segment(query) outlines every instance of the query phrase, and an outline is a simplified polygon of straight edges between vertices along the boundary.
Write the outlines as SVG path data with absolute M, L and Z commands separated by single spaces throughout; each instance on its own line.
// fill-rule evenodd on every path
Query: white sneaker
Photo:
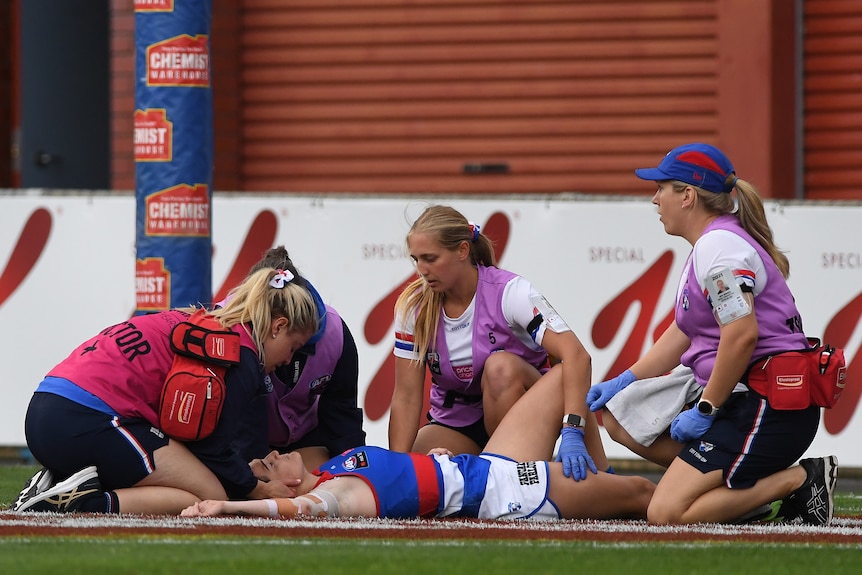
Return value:
M 104 493 L 99 480 L 96 466 L 90 466 L 76 473 L 67 479 L 42 492 L 22 502 L 15 511 L 19 513 L 25 511 L 73 512 L 80 509 L 82 501 L 88 496 L 100 496 Z

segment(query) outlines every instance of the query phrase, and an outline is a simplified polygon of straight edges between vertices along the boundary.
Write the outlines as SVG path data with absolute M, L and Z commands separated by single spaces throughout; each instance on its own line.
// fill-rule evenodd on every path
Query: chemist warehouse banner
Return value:
M 211 301 L 211 219 L 210 215 L 213 151 L 211 72 L 209 33 L 211 17 L 211 0 L 135 0 L 136 70 L 135 150 L 136 172 L 136 313 L 146 313 Z
M 460 210 L 494 239 L 501 266 L 529 278 L 575 331 L 591 355 L 593 383 L 630 365 L 653 343 L 672 311 L 678 277 L 691 246 L 680 238 L 667 236 L 649 198 L 507 197 L 472 196 L 438 199 Z M 137 305 L 131 279 L 135 263 L 134 196 L 113 193 L 64 195 L 0 189 L 0 326 L 16 326 L 0 349 L 0 445 L 24 445 L 23 420 L 31 394 L 46 372 L 83 340 L 131 315 Z M 341 313 L 354 335 L 359 353 L 359 404 L 364 412 L 369 444 L 387 445 L 388 410 L 393 388 L 394 299 L 415 275 L 415 268 L 402 249 L 409 225 L 427 204 L 428 198 L 281 194 L 214 194 L 213 293 L 221 294 L 241 280 L 265 249 L 283 243 L 302 273 L 312 279 L 326 301 Z M 844 467 L 862 467 L 862 353 L 862 236 L 854 232 L 862 219 L 862 203 L 766 203 L 767 214 L 779 246 L 788 253 L 791 264 L 790 284 L 803 317 L 805 332 L 846 349 L 849 385 L 836 409 L 824 410 L 820 429 L 808 455 L 836 454 Z M 605 449 L 613 458 L 635 458 L 625 449 L 606 438 Z

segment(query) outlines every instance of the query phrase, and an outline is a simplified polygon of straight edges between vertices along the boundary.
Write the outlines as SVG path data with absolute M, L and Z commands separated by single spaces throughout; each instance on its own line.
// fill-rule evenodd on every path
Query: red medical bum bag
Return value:
M 159 426 L 168 436 L 181 441 L 193 441 L 205 438 L 213 432 L 221 415 L 225 398 L 225 374 L 228 367 L 239 364 L 240 350 L 240 338 L 237 333 L 223 328 L 216 319 L 201 310 L 190 316 L 188 321 L 179 323 L 171 332 L 171 346 L 175 353 L 173 364 L 167 376 L 161 393 L 159 411 Z
M 846 367 L 843 349 L 820 343 L 818 338 L 808 338 L 810 347 L 806 349 L 789 351 L 760 358 L 750 366 L 743 380 L 752 390 L 766 397 L 773 408 L 785 410 L 799 410 L 814 405 L 831 409 L 836 404 L 844 390 L 846 382 Z

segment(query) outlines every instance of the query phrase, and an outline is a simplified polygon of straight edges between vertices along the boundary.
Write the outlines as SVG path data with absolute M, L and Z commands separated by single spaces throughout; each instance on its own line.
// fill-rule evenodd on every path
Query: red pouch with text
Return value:
M 766 397 L 773 408 L 784 410 L 797 410 L 804 409 L 812 405 L 828 408 L 834 407 L 843 392 L 846 381 L 846 364 L 843 350 L 826 344 L 821 345 L 819 339 L 809 338 L 810 348 L 802 350 L 789 351 L 759 359 L 751 365 L 744 380 L 751 389 Z
M 226 330 L 213 318 L 200 311 L 191 316 L 187 322 L 182 322 L 173 328 L 171 335 L 171 346 L 175 353 L 172 367 L 168 373 L 161 393 L 159 411 L 159 426 L 169 437 L 184 441 L 195 441 L 207 437 L 214 431 L 221 414 L 225 397 L 225 374 L 228 367 L 239 363 L 240 343 L 239 335 L 230 330 Z

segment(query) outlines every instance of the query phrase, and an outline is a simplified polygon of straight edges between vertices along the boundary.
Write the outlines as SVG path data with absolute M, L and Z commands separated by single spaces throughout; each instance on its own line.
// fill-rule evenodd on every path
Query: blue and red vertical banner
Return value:
M 209 304 L 212 299 L 211 256 L 212 251 L 211 218 L 214 137 L 210 47 L 212 0 L 135 0 L 136 84 L 135 88 L 134 145 L 136 172 L 136 314 L 158 311 L 200 303 Z

